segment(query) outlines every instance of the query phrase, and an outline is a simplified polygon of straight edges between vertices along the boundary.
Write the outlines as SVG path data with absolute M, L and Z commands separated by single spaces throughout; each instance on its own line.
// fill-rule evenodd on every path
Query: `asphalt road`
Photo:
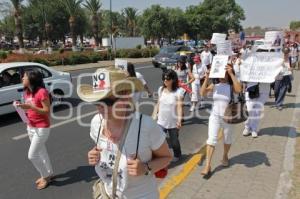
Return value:
M 35 180 L 39 177 L 37 172 L 31 163 L 27 158 L 27 154 L 29 146 L 29 140 L 26 136 L 26 127 L 20 120 L 17 114 L 11 114 L 0 116 L 0 199 L 14 199 L 18 198 L 27 199 L 65 199 L 69 198 L 76 199 L 84 199 L 91 198 L 91 189 L 93 182 L 97 178 L 93 167 L 88 166 L 87 161 L 87 152 L 94 145 L 89 136 L 89 123 L 94 114 L 95 108 L 94 106 L 82 103 L 78 98 L 76 91 L 78 76 L 84 73 L 93 73 L 95 69 L 89 70 L 72 71 L 73 86 L 73 92 L 71 97 L 65 100 L 66 105 L 54 110 L 52 121 L 52 125 L 51 134 L 47 143 L 48 152 L 55 172 L 55 180 L 47 189 L 39 191 L 35 189 Z M 190 116 L 185 121 L 180 133 L 180 138 L 183 154 L 183 160 L 179 163 L 172 165 L 169 171 L 170 176 L 174 173 L 179 166 L 189 159 L 196 149 L 203 145 L 207 136 L 207 119 L 201 119 L 188 112 L 189 106 L 185 106 L 185 116 Z M 162 71 L 149 64 L 136 65 L 137 71 L 143 74 L 151 90 L 156 91 L 162 83 L 161 78 Z M 152 107 L 148 106 L 142 106 L 140 111 L 149 115 L 152 111 Z M 202 115 L 209 115 L 204 108 L 196 112 Z M 153 101 L 153 99 L 144 98 L 143 101 Z M 81 119 L 81 121 L 84 125 L 79 124 L 77 117 Z M 88 79 L 83 79 L 83 83 L 89 81 Z

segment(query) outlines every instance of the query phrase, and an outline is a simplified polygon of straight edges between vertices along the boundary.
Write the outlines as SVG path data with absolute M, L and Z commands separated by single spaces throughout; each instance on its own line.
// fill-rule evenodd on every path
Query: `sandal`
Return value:
M 51 181 L 53 176 L 50 176 L 46 178 L 40 178 L 37 184 L 36 188 L 39 190 L 45 189 L 47 186 L 48 188 L 48 186 Z
M 221 163 L 223 167 L 229 167 L 229 160 L 225 161 L 226 160 L 221 160 Z

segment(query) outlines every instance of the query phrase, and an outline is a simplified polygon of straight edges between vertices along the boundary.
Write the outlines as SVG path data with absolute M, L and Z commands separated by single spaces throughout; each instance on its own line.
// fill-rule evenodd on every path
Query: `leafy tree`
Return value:
M 300 28 L 300 21 L 291 21 L 290 24 L 290 29 L 292 30 L 296 30 Z
M 168 15 L 168 30 L 166 34 L 169 39 L 170 43 L 172 38 L 177 38 L 187 32 L 188 28 L 188 22 L 185 16 L 185 13 L 179 8 L 166 8 L 166 12 Z
M 131 37 L 136 36 L 136 29 L 138 17 L 138 10 L 136 8 L 130 7 L 128 7 L 123 9 L 123 16 L 125 17 L 126 29 L 127 34 Z
M 15 20 L 15 32 L 18 38 L 19 43 L 19 47 L 22 49 L 24 48 L 23 33 L 22 18 L 21 14 L 22 4 L 23 0 L 10 0 L 14 8 L 14 12 L 13 13 Z
M 14 17 L 10 15 L 6 16 L 1 22 L 0 20 L 0 35 L 4 35 L 5 36 L 5 40 L 10 42 L 13 43 L 15 28 Z
M 84 5 L 89 11 L 92 17 L 92 23 L 91 21 L 93 35 L 95 40 L 96 46 L 98 46 L 100 41 L 99 40 L 99 15 L 100 9 L 102 5 L 100 0 L 86 0 L 86 3 Z

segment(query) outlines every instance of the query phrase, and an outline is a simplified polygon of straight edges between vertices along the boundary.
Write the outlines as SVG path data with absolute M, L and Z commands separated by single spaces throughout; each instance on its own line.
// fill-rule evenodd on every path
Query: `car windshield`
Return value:
M 178 47 L 165 47 L 167 48 L 162 48 L 160 51 L 160 53 L 175 53 L 178 49 Z

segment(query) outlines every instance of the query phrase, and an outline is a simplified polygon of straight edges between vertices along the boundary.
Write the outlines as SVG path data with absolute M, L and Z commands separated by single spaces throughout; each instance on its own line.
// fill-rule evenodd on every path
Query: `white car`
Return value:
M 4 63 L 0 64 L 0 115 L 11 113 L 15 111 L 14 107 L 12 105 L 13 102 L 22 100 L 23 91 L 22 78 L 25 71 L 29 71 L 33 70 L 36 71 L 40 71 L 43 75 L 45 85 L 47 89 L 51 94 L 53 100 L 57 105 L 65 96 L 71 96 L 72 88 L 72 81 L 70 73 L 62 72 L 57 71 L 46 66 L 38 63 L 26 62 L 15 62 L 13 63 Z

